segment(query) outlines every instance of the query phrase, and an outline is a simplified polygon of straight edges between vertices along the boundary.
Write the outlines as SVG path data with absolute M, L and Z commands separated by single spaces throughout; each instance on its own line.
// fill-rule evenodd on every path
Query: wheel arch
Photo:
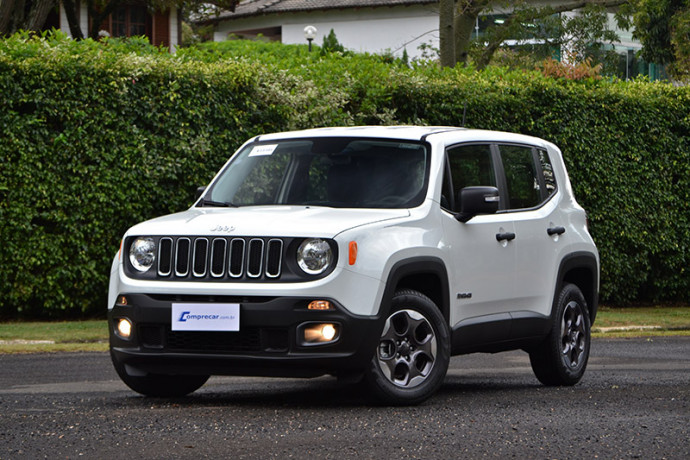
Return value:
M 586 300 L 591 324 L 593 324 L 595 320 L 598 308 L 599 286 L 599 265 L 595 254 L 587 252 L 577 252 L 569 255 L 563 259 L 560 265 L 554 297 L 554 304 L 552 307 L 552 315 L 555 310 L 557 299 L 564 285 L 570 283 L 575 285 L 580 289 Z
M 391 269 L 387 278 L 379 315 L 386 318 L 391 306 L 391 301 L 396 291 L 403 288 L 412 289 L 421 293 L 428 297 L 437 305 L 446 321 L 449 321 L 450 307 L 449 281 L 445 265 L 441 259 L 434 257 L 417 257 L 397 262 Z

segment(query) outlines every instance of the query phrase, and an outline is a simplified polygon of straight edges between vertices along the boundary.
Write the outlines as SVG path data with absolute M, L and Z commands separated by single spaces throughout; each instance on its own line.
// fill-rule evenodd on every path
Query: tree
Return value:
M 481 47 L 481 52 L 477 54 L 476 64 L 479 69 L 484 68 L 488 64 L 495 53 L 506 40 L 517 37 L 524 32 L 525 26 L 539 20 L 565 12 L 581 9 L 588 6 L 596 6 L 602 11 L 606 8 L 627 4 L 630 0 L 586 0 L 562 2 L 552 5 L 536 6 L 525 0 L 509 2 L 486 0 L 454 0 L 454 10 L 449 7 L 450 0 L 442 0 L 440 6 L 440 16 L 439 23 L 441 40 L 440 47 L 441 63 L 445 66 L 451 66 L 458 63 L 467 64 L 472 42 L 471 36 L 480 13 L 491 12 L 494 8 L 501 7 L 510 12 L 505 20 L 500 24 L 495 24 L 489 27 Z M 447 14 L 453 14 L 452 22 L 453 26 L 452 41 L 448 39 L 448 25 L 450 21 Z M 454 55 L 454 59 L 449 58 Z
M 643 46 L 641 54 L 646 61 L 666 65 L 672 76 L 681 79 L 687 79 L 690 74 L 690 0 L 634 0 L 634 12 L 633 19 L 635 26 L 634 37 L 641 41 Z
M 0 0 L 0 37 L 12 34 L 20 30 L 40 31 L 44 25 L 50 10 L 57 6 L 58 0 Z

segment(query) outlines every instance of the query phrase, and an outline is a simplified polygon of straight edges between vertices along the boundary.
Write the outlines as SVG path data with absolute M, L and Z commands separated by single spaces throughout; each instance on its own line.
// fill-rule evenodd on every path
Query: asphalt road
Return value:
M 642 339 L 594 340 L 588 371 L 580 384 L 569 388 L 543 388 L 532 375 L 526 353 L 480 354 L 452 358 L 451 369 L 440 392 L 422 406 L 401 408 L 370 406 L 358 386 L 340 386 L 330 377 L 307 380 L 224 377 L 215 377 L 190 397 L 172 400 L 143 398 L 128 390 L 117 378 L 106 353 L 23 355 L 0 356 L 0 459 L 73 458 L 115 459 L 160 458 L 354 458 L 367 459 L 398 458 L 447 459 L 451 458 L 604 459 L 690 459 L 690 337 Z

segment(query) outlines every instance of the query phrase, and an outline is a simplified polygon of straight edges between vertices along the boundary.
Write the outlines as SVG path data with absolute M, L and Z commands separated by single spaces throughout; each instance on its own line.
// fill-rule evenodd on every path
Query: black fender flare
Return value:
M 595 322 L 599 299 L 599 265 L 595 254 L 590 252 L 581 251 L 569 254 L 563 258 L 559 266 L 556 287 L 554 293 L 554 299 L 551 310 L 551 318 L 555 311 L 558 295 L 566 282 L 572 282 L 580 287 L 587 302 L 591 324 Z M 566 274 L 578 272 L 578 280 L 566 279 Z
M 441 292 L 436 295 L 432 296 L 425 294 L 429 297 L 436 303 L 445 319 L 448 321 L 450 312 L 450 290 L 447 270 L 444 261 L 438 257 L 428 256 L 421 256 L 402 260 L 394 264 L 388 274 L 378 316 L 381 320 L 381 324 L 383 328 L 383 322 L 388 316 L 391 306 L 391 301 L 401 280 L 408 277 L 416 275 L 429 275 L 433 276 L 439 280 Z M 425 293 L 422 289 L 420 292 Z

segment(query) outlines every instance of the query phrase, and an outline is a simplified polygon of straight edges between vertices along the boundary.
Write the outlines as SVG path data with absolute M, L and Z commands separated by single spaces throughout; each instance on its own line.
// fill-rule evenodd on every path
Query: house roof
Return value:
M 336 1 L 330 0 L 245 0 L 237 5 L 234 12 L 224 11 L 212 21 L 223 20 L 277 13 L 301 12 L 321 10 L 344 9 L 370 7 L 380 7 L 403 6 L 438 3 L 438 0 L 340 0 Z

